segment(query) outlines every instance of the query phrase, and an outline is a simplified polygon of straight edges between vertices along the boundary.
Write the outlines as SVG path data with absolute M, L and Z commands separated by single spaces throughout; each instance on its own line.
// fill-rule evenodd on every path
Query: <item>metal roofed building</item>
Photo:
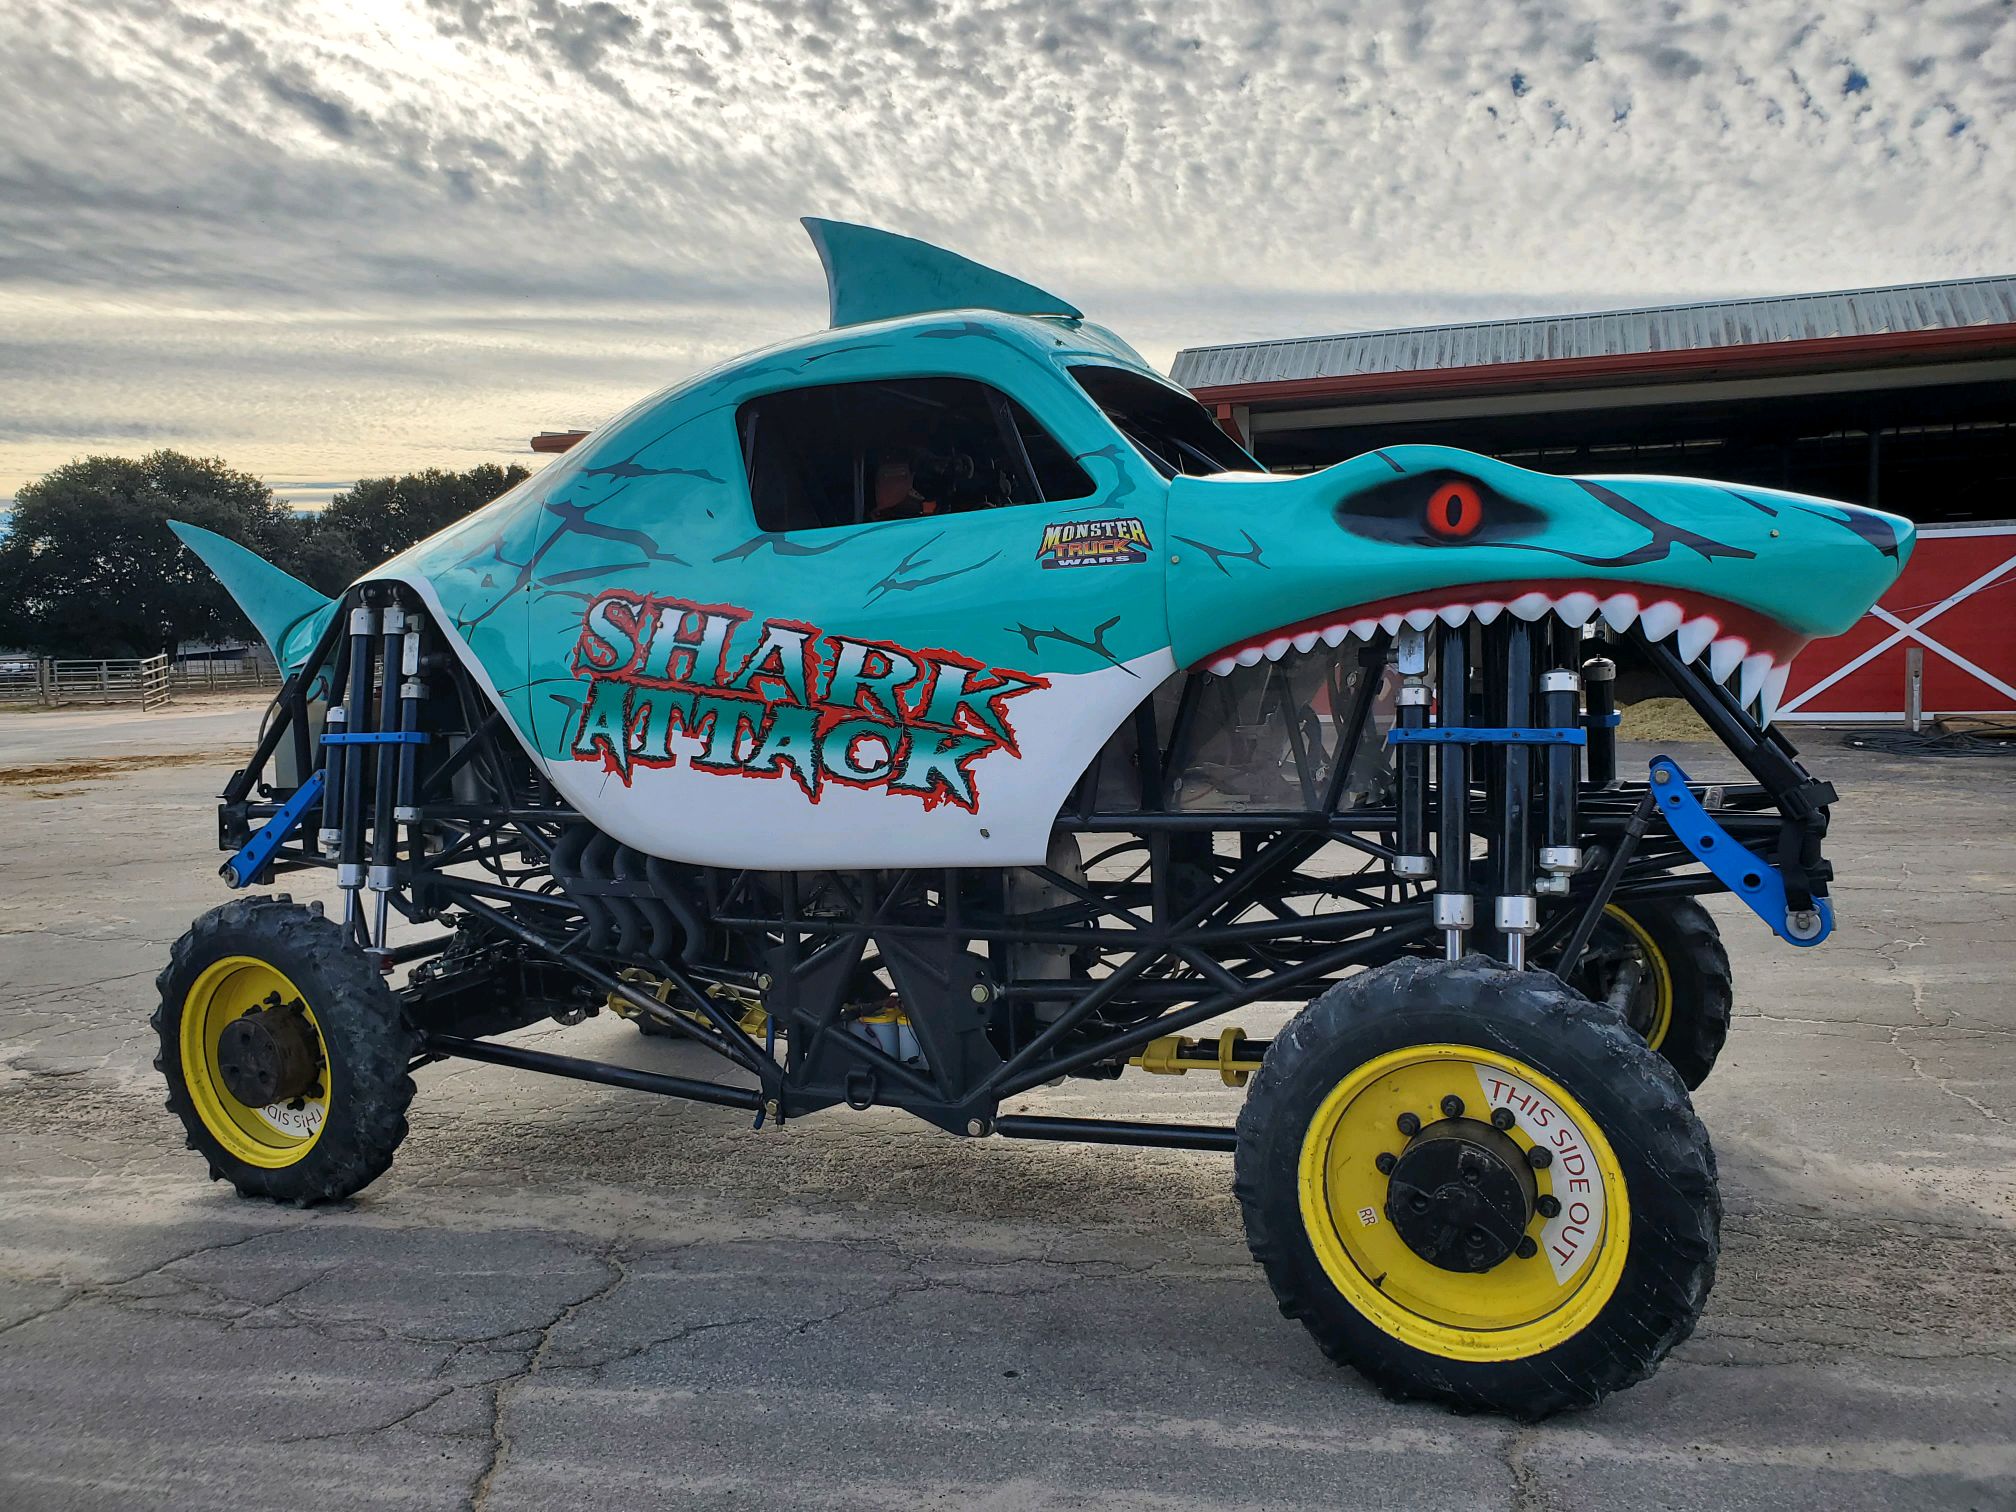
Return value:
M 1555 473 L 1668 473 L 1779 487 L 1892 509 L 1928 526 L 1909 570 L 1864 627 L 1801 658 L 1802 673 L 1822 650 L 1838 660 L 1785 705 L 1789 718 L 1899 717 L 1908 648 L 1922 652 L 1926 710 L 2016 712 L 2016 526 L 2016 397 L 2016 275 L 1866 289 L 1197 347 L 1179 352 L 1172 371 L 1272 468 L 1316 468 L 1382 446 L 1412 442 L 1446 443 Z
M 1584 470 L 1629 452 L 1632 466 L 1682 451 L 1695 474 L 1712 450 L 1731 480 L 1797 487 L 1867 502 L 1866 488 L 1898 468 L 1904 513 L 1927 510 L 1907 483 L 1929 454 L 2000 456 L 2009 483 L 2016 390 L 2016 275 L 1833 293 L 1774 297 L 1191 348 L 1177 354 L 1172 376 L 1217 410 L 1273 466 L 1317 466 L 1378 445 L 1427 440 L 1465 445 L 1550 471 Z M 2006 498 L 1992 512 L 2016 514 Z

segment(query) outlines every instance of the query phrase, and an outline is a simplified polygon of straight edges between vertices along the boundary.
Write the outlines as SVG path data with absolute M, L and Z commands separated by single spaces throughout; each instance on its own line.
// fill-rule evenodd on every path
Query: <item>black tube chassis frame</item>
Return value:
M 999 1115 L 1001 1102 L 1067 1075 L 1114 1077 L 1149 1044 L 1256 1002 L 1309 1000 L 1350 970 L 1445 949 L 1426 880 L 1397 870 L 1403 826 L 1455 825 L 1418 776 L 1384 806 L 1342 805 L 1352 755 L 1367 738 L 1378 675 L 1360 676 L 1321 789 L 1299 738 L 1292 749 L 1304 806 L 1224 814 L 1172 811 L 1165 774 L 1207 673 L 1189 673 L 1166 737 L 1148 700 L 1134 714 L 1133 807 L 1104 805 L 1097 761 L 1056 818 L 1057 833 L 1100 840 L 1076 876 L 1050 867 L 768 872 L 666 862 L 619 845 L 560 800 L 404 589 L 353 588 L 317 649 L 281 689 L 251 760 L 228 782 L 219 810 L 220 846 L 236 854 L 294 793 L 278 769 L 329 774 L 321 800 L 248 879 L 266 885 L 278 872 L 336 868 L 345 891 L 345 930 L 387 972 L 413 964 L 399 995 L 433 1058 L 463 1057 L 752 1110 L 760 1125 L 834 1106 L 897 1105 L 951 1132 L 1230 1150 L 1231 1128 Z M 1724 890 L 1672 833 L 1655 824 L 1649 783 L 1591 782 L 1577 749 L 1571 814 L 1584 865 L 1539 904 L 1530 939 L 1473 928 L 1472 946 L 1514 961 L 1574 958 L 1607 903 Z M 1776 865 L 1794 907 L 1810 908 L 1831 875 L 1820 851 L 1833 790 L 1809 777 L 1780 731 L 1762 728 L 1726 689 L 1634 629 L 1624 638 L 1695 710 L 1755 781 L 1716 787 L 1710 806 L 1725 831 Z M 550 1016 L 569 1023 L 606 1005 L 698 1042 L 755 1080 L 755 1086 L 672 1076 L 501 1044 L 492 1037 Z M 1546 764 L 1511 745 L 1472 745 L 1461 831 L 1488 840 L 1484 855 L 1457 863 L 1516 888 L 1530 873 L 1529 814 L 1546 788 Z M 1430 635 L 1474 637 L 1485 696 L 1504 725 L 1542 725 L 1527 669 L 1576 664 L 1601 644 L 1551 619 L 1522 628 L 1510 619 Z M 351 740 L 374 712 L 387 744 L 321 745 L 315 709 L 348 687 Z M 894 995 L 922 1054 L 900 1059 L 855 1025 Z M 389 913 L 446 930 L 396 947 L 386 940 Z M 1017 907 L 1007 878 L 1021 869 L 1044 887 L 1043 907 Z M 1367 669 L 1389 661 L 1392 638 L 1379 635 L 1357 652 Z M 1017 973 L 1033 951 L 1068 975 Z M 1589 720 L 1590 764 L 1610 731 Z

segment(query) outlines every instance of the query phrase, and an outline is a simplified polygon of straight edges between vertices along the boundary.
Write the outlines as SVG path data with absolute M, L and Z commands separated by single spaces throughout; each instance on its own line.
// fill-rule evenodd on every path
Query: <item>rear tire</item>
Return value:
M 1284 1315 L 1300 1319 L 1332 1361 L 1356 1368 L 1389 1394 L 1530 1419 L 1584 1405 L 1644 1378 L 1691 1332 L 1713 1283 L 1721 1217 L 1713 1152 L 1676 1073 L 1614 1014 L 1542 972 L 1517 972 L 1475 955 L 1454 963 L 1405 958 L 1342 982 L 1308 1005 L 1273 1042 L 1239 1118 L 1235 1184 L 1252 1252 L 1265 1270 Z M 1492 1234 L 1466 1216 L 1502 1176 L 1513 1184 L 1511 1220 Z M 1466 1142 L 1462 1180 L 1431 1188 L 1410 1180 L 1459 1137 Z M 1481 1240 L 1505 1246 L 1489 1253 L 1462 1249 Z
M 206 1158 L 213 1178 L 228 1181 L 241 1195 L 305 1204 L 349 1197 L 387 1170 L 407 1130 L 405 1115 L 415 1089 L 407 1068 L 422 1045 L 383 978 L 323 914 L 281 898 L 236 899 L 200 917 L 177 943 L 157 983 L 161 1001 L 151 1020 L 161 1042 L 155 1065 L 168 1085 L 167 1107 L 183 1123 L 190 1147 Z
M 1650 1045 L 1675 1066 L 1690 1091 L 1705 1082 L 1727 1040 L 1733 1005 L 1733 973 L 1714 918 L 1693 898 L 1649 898 L 1611 904 L 1569 982 L 1579 993 L 1617 1008 Z

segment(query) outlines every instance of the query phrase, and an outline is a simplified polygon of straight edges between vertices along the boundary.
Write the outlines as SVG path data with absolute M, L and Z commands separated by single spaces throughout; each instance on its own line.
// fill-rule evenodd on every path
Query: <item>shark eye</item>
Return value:
M 1477 486 L 1466 481 L 1451 481 L 1442 485 L 1430 496 L 1425 513 L 1426 524 L 1434 535 L 1447 539 L 1462 539 L 1474 534 L 1482 522 L 1482 502 Z

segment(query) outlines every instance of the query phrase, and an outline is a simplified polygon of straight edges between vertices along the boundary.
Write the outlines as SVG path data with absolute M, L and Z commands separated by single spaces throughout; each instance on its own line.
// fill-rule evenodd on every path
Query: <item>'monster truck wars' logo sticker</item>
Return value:
M 1037 557 L 1045 569 L 1141 563 L 1146 560 L 1151 547 L 1143 522 L 1135 516 L 1097 520 L 1051 523 L 1044 527 Z
M 928 809 L 947 802 L 977 813 L 979 794 L 973 766 L 996 749 L 1020 757 L 1007 708 L 1012 698 L 1049 684 L 1042 678 L 979 664 L 948 651 L 906 649 L 887 643 L 825 634 L 811 625 L 778 619 L 754 624 L 747 610 L 614 590 L 598 594 L 585 612 L 573 669 L 590 683 L 571 750 L 575 760 L 600 761 L 627 783 L 633 768 L 687 765 L 694 771 L 771 779 L 787 776 L 816 804 L 828 782 L 916 797 Z

